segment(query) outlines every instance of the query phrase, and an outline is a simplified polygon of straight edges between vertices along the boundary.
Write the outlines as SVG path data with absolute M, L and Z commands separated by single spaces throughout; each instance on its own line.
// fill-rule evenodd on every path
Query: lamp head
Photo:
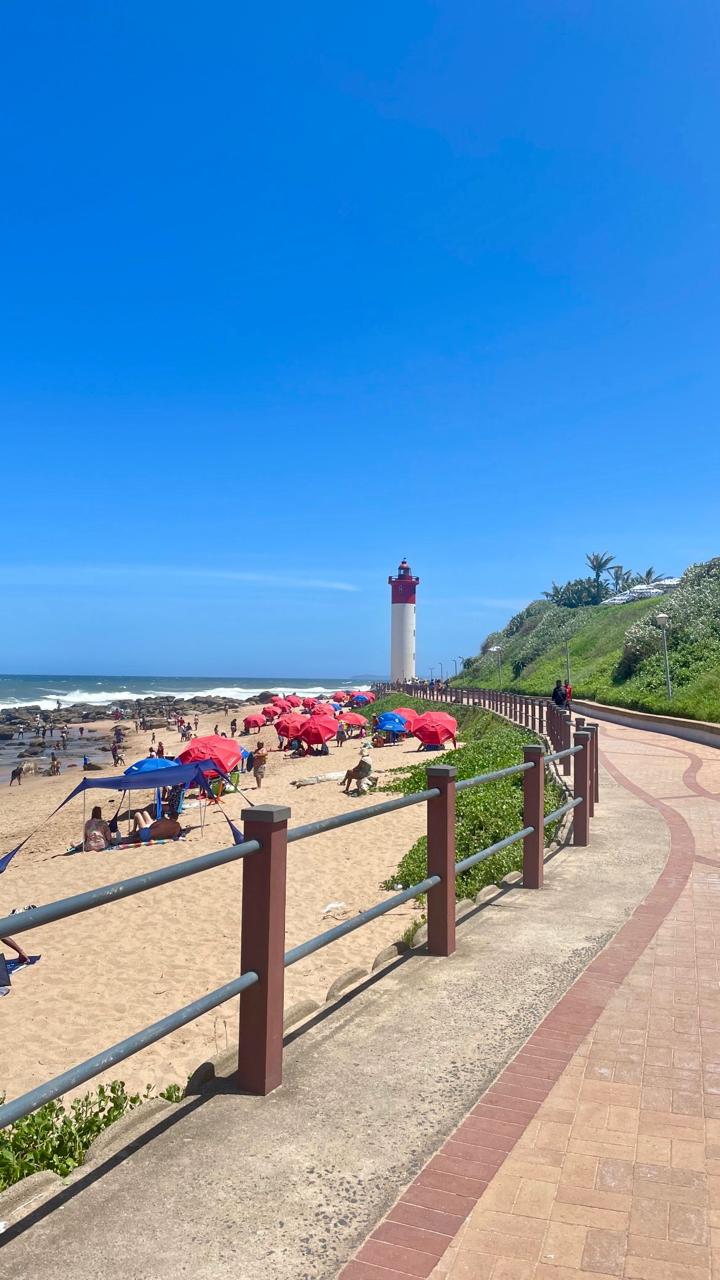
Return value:
M 656 615 L 656 620 L 657 624 L 661 627 L 661 629 L 665 630 L 668 624 L 670 619 L 668 613 L 661 612 Z

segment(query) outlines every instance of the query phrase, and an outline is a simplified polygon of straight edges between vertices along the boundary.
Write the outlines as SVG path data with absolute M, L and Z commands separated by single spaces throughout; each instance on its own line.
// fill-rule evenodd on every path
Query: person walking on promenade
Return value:
M 566 709 L 570 709 L 571 700 L 572 694 L 572 686 L 567 678 L 564 682 L 563 686 L 565 694 L 565 705 Z
M 553 689 L 551 697 L 554 704 L 559 708 L 564 708 L 566 704 L 566 692 L 561 680 L 558 679 Z

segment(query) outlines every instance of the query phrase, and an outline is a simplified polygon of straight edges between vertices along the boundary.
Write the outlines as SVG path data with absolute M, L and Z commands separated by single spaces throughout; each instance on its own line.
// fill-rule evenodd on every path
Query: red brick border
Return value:
M 429 1276 L 468 1216 L 618 988 L 651 941 L 687 883 L 695 854 L 695 839 L 687 821 L 667 804 L 639 788 L 601 753 L 602 765 L 620 785 L 660 812 L 670 828 L 670 854 L 656 884 L 604 950 L 597 955 L 545 1018 L 458 1128 L 428 1163 L 338 1276 L 338 1280 L 400 1280 Z

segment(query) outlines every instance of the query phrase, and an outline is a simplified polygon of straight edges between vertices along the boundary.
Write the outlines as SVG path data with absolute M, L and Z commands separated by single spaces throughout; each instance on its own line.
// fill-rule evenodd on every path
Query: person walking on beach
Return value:
M 264 747 L 264 741 L 259 741 L 253 753 L 253 774 L 255 779 L 257 790 L 261 789 L 263 779 L 265 775 L 267 764 L 267 753 Z
M 199 718 L 197 714 L 197 712 L 194 716 L 194 727 L 195 733 L 197 733 L 199 722 Z
M 346 742 L 348 736 L 344 724 L 340 721 L 336 734 L 336 744 L 339 748 Z
M 237 730 L 237 720 L 234 716 L 230 723 L 230 729 L 231 737 L 235 738 Z

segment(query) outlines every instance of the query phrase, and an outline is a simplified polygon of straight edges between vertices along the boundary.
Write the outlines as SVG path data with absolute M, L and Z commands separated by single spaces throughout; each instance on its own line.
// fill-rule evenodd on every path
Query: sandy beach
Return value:
M 14 975 L 11 994 L 1 1000 L 0 1090 L 10 1099 L 238 975 L 242 868 L 238 862 L 30 932 L 19 938 L 28 953 L 42 955 L 41 962 Z M 424 830 L 425 807 L 418 806 L 289 846 L 286 946 L 294 945 L 383 898 L 379 883 L 394 871 L 401 856 Z M 61 856 L 81 836 L 83 804 L 79 796 L 41 829 L 0 878 L 0 915 L 32 903 L 39 905 L 227 845 L 229 828 L 219 811 L 210 807 L 204 833 L 200 831 L 198 809 L 187 809 L 182 820 L 194 828 L 181 842 Z M 269 726 L 262 736 L 272 749 L 261 793 L 249 779 L 249 799 L 291 806 L 291 826 L 373 803 L 375 798 L 346 798 L 335 781 L 296 789 L 292 780 L 351 766 L 360 755 L 357 739 L 331 749 L 331 757 L 291 760 L 277 751 L 277 734 Z M 113 1069 L 106 1078 L 122 1078 L 133 1089 L 184 1082 L 199 1062 L 237 1043 L 238 1002 L 234 1000 Z M 289 969 L 286 975 L 286 1008 L 305 997 L 321 1002 L 334 979 L 354 964 L 368 970 L 378 951 L 401 934 L 417 911 L 407 904 Z M 55 777 L 26 777 L 21 788 L 4 785 L 0 823 L 0 851 L 7 851 L 47 816 L 81 778 L 75 768 Z M 418 760 L 414 739 L 406 745 L 374 751 L 375 771 L 393 767 Z M 148 754 L 150 731 L 138 733 L 124 720 L 127 763 Z M 199 734 L 211 733 L 216 722 L 229 733 L 229 718 L 215 712 L 200 717 Z M 182 749 L 175 727 L 158 733 L 170 755 Z M 235 793 L 224 801 L 228 815 L 238 821 L 246 802 Z M 118 802 L 113 793 L 98 792 L 93 799 L 103 804 L 103 816 L 111 816 Z M 108 775 L 114 773 L 109 756 L 94 755 Z M 98 737 L 112 725 L 97 723 Z M 235 712 L 240 723 L 250 707 Z M 327 912 L 330 903 L 345 904 Z M 242 737 L 245 746 L 257 739 Z

